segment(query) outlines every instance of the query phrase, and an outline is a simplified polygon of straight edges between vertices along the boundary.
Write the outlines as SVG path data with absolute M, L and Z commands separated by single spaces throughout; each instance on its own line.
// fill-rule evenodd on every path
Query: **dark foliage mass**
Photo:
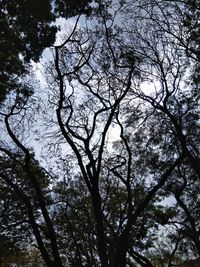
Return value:
M 33 1 L 25 0 L 7 1 L 1 0 L 0 5 L 0 130 L 0 267 L 14 266 L 81 267 L 122 267 L 129 266 L 154 267 L 193 266 L 199 262 L 200 254 L 200 166 L 199 120 L 200 48 L 200 1 L 135 0 L 93 1 L 47 0 Z M 37 62 L 43 71 L 43 75 L 32 67 L 33 62 Z M 57 25 L 59 21 L 66 22 L 65 27 Z M 46 60 L 41 58 L 45 50 Z
M 80 12 L 85 13 L 89 12 L 88 5 L 89 1 L 64 1 L 58 0 L 54 2 L 48 0 L 30 1 L 16 0 L 18 1 L 1 1 L 0 6 L 0 23 L 1 31 L 0 40 L 1 38 L 0 47 L 0 102 L 5 98 L 6 93 L 10 92 L 17 84 L 18 78 L 28 70 L 27 64 L 32 60 L 34 61 L 38 61 L 44 49 L 53 45 L 58 27 L 52 25 L 56 18 L 57 17 L 62 16 L 67 18 L 73 15 L 79 14 Z

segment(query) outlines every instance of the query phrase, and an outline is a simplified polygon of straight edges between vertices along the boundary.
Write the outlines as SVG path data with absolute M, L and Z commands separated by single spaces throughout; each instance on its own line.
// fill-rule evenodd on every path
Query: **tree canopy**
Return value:
M 87 0 L 81 1 L 66 1 L 58 0 L 53 2 L 49 0 L 35 1 L 28 1 L 19 0 L 15 1 L 1 1 L 0 6 L 1 39 L 0 48 L 0 61 L 1 65 L 0 70 L 0 86 L 1 90 L 0 101 L 4 100 L 5 94 L 14 88 L 17 84 L 19 77 L 29 70 L 27 65 L 31 60 L 38 61 L 44 49 L 51 46 L 55 41 L 56 33 L 60 28 L 52 24 L 56 19 L 57 17 L 62 16 L 67 18 L 76 14 L 89 12 L 88 3 L 91 2 Z
M 77 267 L 82 266 L 123 267 L 127 266 L 156 267 L 185 266 L 200 256 L 200 229 L 199 206 L 200 197 L 199 114 L 199 32 L 200 1 L 139 0 L 81 1 L 31 1 L 0 1 L 1 40 L 0 45 L 0 123 L 1 129 L 0 154 L 0 266 L 18 266 Z M 38 62 L 43 72 L 43 76 L 32 68 L 33 62 Z M 47 51 L 45 62 L 41 59 L 43 51 Z M 59 25 L 60 17 L 67 26 Z M 58 38 L 56 34 L 62 28 Z

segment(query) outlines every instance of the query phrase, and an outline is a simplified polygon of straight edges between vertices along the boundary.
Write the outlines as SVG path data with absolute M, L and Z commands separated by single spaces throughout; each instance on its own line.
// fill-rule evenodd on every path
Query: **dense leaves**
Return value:
M 88 5 L 88 1 L 61 1 L 59 0 L 54 2 L 49 0 L 35 1 L 26 1 L 22 0 L 12 1 L 6 1 L 2 0 L 0 3 L 0 19 L 1 31 L 0 40 L 1 38 L 0 47 L 0 102 L 4 100 L 6 94 L 15 88 L 22 74 L 28 71 L 28 67 L 27 65 L 31 60 L 38 61 L 44 49 L 53 45 L 55 41 L 56 32 L 60 29 L 52 24 L 60 14 L 66 18 L 76 15 L 76 14 L 88 12 L 89 8 Z
M 1 85 L 0 83 L 1 93 L 1 102 L 4 98 L 6 93 L 10 91 L 16 84 L 18 77 L 24 73 L 26 69 L 26 63 L 30 62 L 31 59 L 38 60 L 42 53 L 43 49 L 53 44 L 55 39 L 56 27 L 48 25 L 55 19 L 51 13 L 51 6 L 49 1 L 14 1 L 1 1 L 0 6 L 0 10 L 1 14 L 0 18 L 1 28 L 0 59 L 1 66 L 0 73 Z

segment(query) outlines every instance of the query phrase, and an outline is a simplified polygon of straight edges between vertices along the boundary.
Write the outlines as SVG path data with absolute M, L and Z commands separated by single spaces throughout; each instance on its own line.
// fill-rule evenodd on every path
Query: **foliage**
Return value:
M 14 2 L 2 1 L 0 5 L 2 25 L 8 31 L 1 31 L 4 35 L 3 48 L 10 42 L 10 50 L 1 52 L 0 57 L 9 64 L 1 66 L 0 72 L 4 77 L 4 87 L 1 96 L 3 101 L 7 92 L 13 91 L 1 107 L 2 140 L 0 144 L 0 215 L 3 242 L 11 248 L 11 253 L 1 252 L 8 261 L 14 256 L 16 264 L 26 265 L 27 259 L 34 252 L 31 247 L 36 246 L 43 262 L 47 267 L 80 266 L 122 267 L 127 266 L 155 267 L 162 266 L 171 267 L 186 260 L 200 256 L 199 180 L 200 174 L 199 153 L 199 83 L 198 79 L 199 65 L 199 1 L 132 0 L 128 1 L 61 1 L 39 3 L 48 8 L 38 9 L 39 4 L 26 1 Z M 30 60 L 38 61 L 44 49 L 53 45 L 57 28 L 50 23 L 60 16 L 67 18 L 75 15 L 73 26 L 51 50 L 53 57 L 45 66 L 46 88 L 29 88 L 22 76 L 29 67 Z M 43 159 L 39 156 L 37 144 L 43 147 Z M 33 18 L 29 25 L 25 23 L 29 17 Z M 29 244 L 30 250 L 24 249 Z M 13 85 L 13 81 L 21 81 Z M 32 79 L 32 87 L 36 84 Z
M 80 1 L 76 2 L 64 1 L 59 0 L 54 2 L 49 0 L 35 1 L 26 1 L 18 0 L 16 1 L 1 1 L 0 6 L 1 41 L 0 46 L 0 88 L 1 92 L 0 97 L 0 102 L 4 100 L 6 94 L 15 88 L 20 81 L 20 78 L 24 73 L 28 71 L 28 64 L 31 60 L 35 61 L 39 61 L 40 58 L 44 49 L 53 45 L 55 40 L 56 32 L 60 29 L 53 24 L 58 16 L 63 16 L 67 18 L 76 14 L 83 13 L 87 10 L 86 6 L 88 6 L 88 1 Z

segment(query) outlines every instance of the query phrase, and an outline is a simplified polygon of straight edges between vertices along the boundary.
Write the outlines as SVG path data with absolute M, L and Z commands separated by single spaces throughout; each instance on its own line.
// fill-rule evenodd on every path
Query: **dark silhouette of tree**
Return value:
M 9 60 L 13 59 L 12 70 L 5 72 L 6 85 L 14 75 L 21 75 L 25 70 L 25 64 L 32 60 L 38 60 L 45 47 L 52 46 L 53 59 L 46 67 L 45 74 L 47 78 L 47 97 L 44 92 L 39 97 L 48 99 L 44 112 L 44 122 L 51 137 L 42 144 L 47 148 L 46 162 L 52 158 L 56 167 L 46 165 L 47 172 L 33 152 L 32 144 L 27 144 L 26 135 L 29 131 L 29 140 L 33 133 L 29 120 L 35 111 L 38 120 L 41 120 L 40 110 L 35 108 L 33 98 L 34 89 L 22 80 L 18 86 L 11 86 L 10 104 L 5 100 L 1 108 L 2 125 L 4 138 L 0 145 L 0 178 L 2 182 L 1 191 L 6 193 L 8 198 L 1 192 L 0 196 L 1 227 L 5 234 L 9 227 L 11 239 L 15 245 L 22 244 L 28 235 L 39 251 L 44 262 L 48 267 L 79 266 L 91 266 L 114 267 L 135 266 L 150 267 L 165 266 L 170 267 L 181 262 L 187 257 L 200 255 L 198 206 L 200 169 L 199 158 L 199 87 L 198 74 L 199 54 L 198 34 L 199 12 L 198 1 L 161 1 L 153 0 L 127 1 L 94 1 L 90 7 L 91 1 L 81 1 L 79 6 L 77 1 L 55 1 L 54 6 L 49 2 L 44 3 L 49 9 L 37 13 L 38 5 L 24 1 L 25 15 L 18 14 L 19 5 L 2 1 L 3 20 L 7 21 L 13 6 L 17 15 L 13 15 L 8 31 L 20 44 L 19 48 L 11 45 Z M 49 23 L 59 16 L 69 17 L 78 14 L 74 26 L 63 38 L 59 45 L 52 45 L 57 29 Z M 33 27 L 22 27 L 19 34 L 15 31 L 14 24 L 22 26 L 33 11 Z M 2 94 L 2 100 L 10 89 L 7 84 Z M 38 131 L 45 133 L 43 124 Z M 18 237 L 18 241 L 12 240 L 14 236 Z M 1 53 L 5 60 L 5 53 Z
M 90 1 L 86 0 L 82 1 L 59 1 L 61 0 L 53 1 L 48 0 L 36 1 L 23 1 L 19 0 L 14 2 L 10 1 L 1 1 L 0 6 L 1 39 L 0 48 L 0 66 L 0 91 L 1 89 L 0 97 L 0 101 L 4 100 L 6 94 L 13 90 L 18 84 L 18 91 L 19 87 L 20 78 L 24 73 L 28 72 L 28 64 L 31 60 L 38 61 L 44 49 L 53 45 L 58 27 L 51 24 L 55 22 L 56 18 L 61 15 L 66 18 L 81 13 L 87 13 L 90 9 L 88 5 Z
M 134 177 L 133 168 L 134 160 L 131 147 L 132 143 L 129 143 L 125 131 L 125 127 L 121 118 L 120 109 L 126 99 L 131 98 L 132 86 L 132 82 L 136 74 L 135 70 L 137 65 L 137 57 L 126 48 L 120 47 L 121 53 L 120 57 L 115 55 L 118 50 L 118 31 L 115 32 L 107 26 L 107 21 L 112 19 L 100 5 L 99 14 L 99 20 L 103 25 L 101 35 L 90 41 L 88 31 L 84 32 L 82 36 L 76 36 L 76 29 L 74 28 L 71 35 L 59 46 L 55 47 L 55 61 L 56 79 L 58 82 L 59 93 L 56 113 L 59 126 L 63 137 L 70 146 L 76 157 L 81 173 L 90 192 L 96 226 L 98 246 L 98 252 L 102 266 L 125 266 L 126 262 L 126 256 L 129 250 L 130 245 L 129 241 L 132 229 L 136 224 L 138 220 L 155 196 L 158 190 L 162 187 L 178 165 L 179 165 L 183 157 L 177 153 L 177 157 L 172 157 L 162 168 L 158 174 L 157 178 L 151 186 L 146 188 L 145 193 L 140 202 L 136 204 L 134 201 L 134 190 L 137 179 Z M 106 236 L 106 225 L 105 216 L 103 208 L 103 197 L 100 189 L 102 176 L 104 175 L 106 168 L 109 174 L 116 178 L 125 188 L 127 197 L 122 220 L 119 224 L 119 229 L 114 232 L 114 236 L 110 234 Z M 106 147 L 106 139 L 107 133 L 113 123 L 119 127 L 120 131 L 121 146 L 120 149 L 124 153 L 120 156 L 114 155 L 108 167 L 104 158 L 107 152 Z M 144 266 L 151 266 L 150 262 L 144 259 L 140 254 L 135 252 L 134 259 Z M 77 102 L 75 96 L 78 94 L 79 86 L 81 86 L 81 93 L 85 91 L 83 101 Z M 108 254 L 109 248 L 109 244 L 112 244 L 112 251 L 111 255 Z M 70 89 L 66 90 L 66 83 L 69 83 Z M 104 119 L 98 128 L 100 118 Z M 68 46 L 70 47 L 69 56 L 67 56 Z M 86 40 L 81 42 L 80 37 Z M 112 47 L 115 42 L 115 48 Z

